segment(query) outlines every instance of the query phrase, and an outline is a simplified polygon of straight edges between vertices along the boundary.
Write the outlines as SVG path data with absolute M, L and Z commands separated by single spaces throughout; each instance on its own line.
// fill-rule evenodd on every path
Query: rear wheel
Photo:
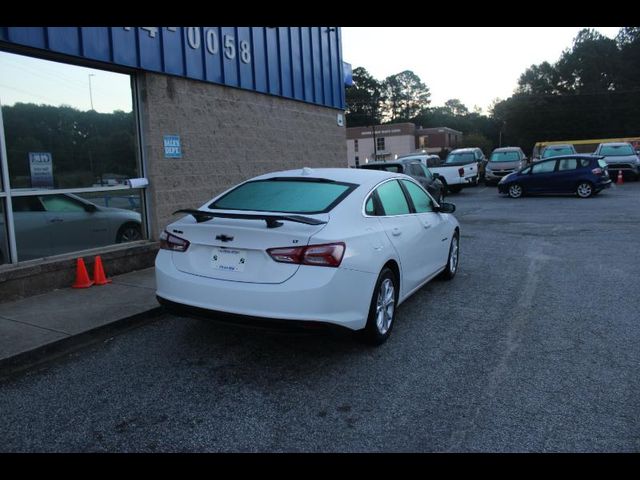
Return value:
M 451 185 L 447 187 L 449 191 L 449 192 L 454 194 L 458 193 L 462 190 L 462 186 L 460 185 Z
M 118 231 L 116 239 L 116 243 L 120 243 L 134 241 L 143 239 L 140 225 L 133 223 L 129 223 L 122 226 Z
M 594 194 L 594 190 L 593 185 L 589 182 L 582 182 L 577 186 L 576 191 L 577 195 L 581 198 L 587 198 L 593 195 Z
M 523 192 L 522 186 L 518 184 L 513 184 L 509 186 L 508 193 L 511 198 L 519 198 L 522 196 Z
M 394 323 L 398 293 L 398 282 L 393 271 L 386 266 L 380 273 L 374 289 L 366 325 L 364 330 L 360 332 L 362 340 L 371 345 L 380 345 L 386 341 L 390 335 Z

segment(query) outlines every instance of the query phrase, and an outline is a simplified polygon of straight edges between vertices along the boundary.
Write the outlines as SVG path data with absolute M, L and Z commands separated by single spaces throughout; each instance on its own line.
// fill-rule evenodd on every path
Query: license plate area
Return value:
M 232 272 L 243 272 L 247 262 L 248 253 L 246 250 L 231 248 L 214 247 L 211 256 L 211 266 L 216 270 Z

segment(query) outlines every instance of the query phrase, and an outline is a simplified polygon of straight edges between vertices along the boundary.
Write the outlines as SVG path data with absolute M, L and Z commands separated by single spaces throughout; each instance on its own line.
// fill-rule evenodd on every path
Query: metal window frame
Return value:
M 18 197 L 40 195 L 50 195 L 70 193 L 74 194 L 96 192 L 112 192 L 133 190 L 128 186 L 71 188 L 63 189 L 18 189 L 12 190 L 10 181 L 4 124 L 2 110 L 2 103 L 0 98 L 0 169 L 2 180 L 0 191 L 0 202 L 4 207 L 4 213 L 9 251 L 8 259 L 10 264 L 19 264 L 12 203 L 12 197 Z M 142 119 L 140 108 L 139 82 L 135 71 L 117 72 L 128 74 L 131 80 L 132 106 L 135 122 L 135 131 L 137 143 L 137 152 L 136 156 L 141 177 L 146 178 L 146 158 L 144 154 L 143 130 L 141 125 Z M 147 186 L 135 190 L 142 190 L 141 201 L 141 218 L 146 238 L 150 238 L 148 215 L 149 195 Z

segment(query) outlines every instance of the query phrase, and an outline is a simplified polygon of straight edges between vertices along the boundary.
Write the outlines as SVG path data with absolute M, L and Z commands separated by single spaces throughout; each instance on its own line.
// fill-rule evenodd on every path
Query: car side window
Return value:
M 39 198 L 45 206 L 46 211 L 59 213 L 64 212 L 85 212 L 84 206 L 80 203 L 61 195 L 44 195 Z
M 424 191 L 424 190 L 414 183 L 406 180 L 401 180 L 402 184 L 405 186 L 414 205 L 416 213 L 420 213 L 433 212 L 433 202 L 429 197 Z
M 410 210 L 407 201 L 400 185 L 397 180 L 389 181 L 383 184 L 376 190 L 384 211 L 384 214 L 388 216 L 397 215 L 409 214 Z
M 432 180 L 433 177 L 432 174 L 428 168 L 421 164 L 418 165 L 418 166 L 421 170 L 423 173 L 423 174 L 427 179 Z
M 15 212 L 41 212 L 45 210 L 39 198 L 35 196 L 26 196 L 24 197 L 14 197 L 12 201 L 12 210 Z
M 376 215 L 374 202 L 372 194 L 367 201 L 365 205 L 365 214 L 367 215 L 374 216 Z
M 412 163 L 414 164 L 410 164 L 408 170 L 411 175 L 415 176 L 424 177 L 425 175 L 422 169 L 421 168 L 421 164 L 417 163 Z
M 584 168 L 585 167 L 589 167 L 591 162 L 589 159 L 588 159 L 582 158 L 584 159 L 579 159 L 579 163 L 580 167 Z M 606 162 L 602 162 L 605 163 L 605 167 L 607 165 Z M 602 166 L 601 164 L 600 166 Z
M 552 161 L 546 161 L 537 163 L 532 166 L 532 174 L 548 173 L 553 171 L 555 169 L 556 161 L 554 160 Z
M 575 170 L 577 167 L 577 160 L 575 159 L 562 159 L 558 161 L 558 171 Z

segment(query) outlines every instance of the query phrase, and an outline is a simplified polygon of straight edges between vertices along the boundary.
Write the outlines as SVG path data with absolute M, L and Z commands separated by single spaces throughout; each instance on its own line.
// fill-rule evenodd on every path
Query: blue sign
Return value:
M 352 65 L 348 63 L 344 62 L 343 63 L 344 82 L 345 86 L 352 86 L 353 84 L 353 76 Z
M 54 188 L 53 178 L 52 155 L 48 152 L 29 152 L 29 157 L 31 180 L 31 187 L 36 188 Z
M 343 110 L 345 106 L 344 67 L 342 60 L 341 31 L 339 27 L 194 27 L 0 27 L 0 47 L 18 45 L 84 59 L 173 75 L 284 97 Z
M 164 154 L 165 158 L 182 158 L 181 146 L 180 137 L 176 135 L 165 135 L 163 143 L 164 143 Z

